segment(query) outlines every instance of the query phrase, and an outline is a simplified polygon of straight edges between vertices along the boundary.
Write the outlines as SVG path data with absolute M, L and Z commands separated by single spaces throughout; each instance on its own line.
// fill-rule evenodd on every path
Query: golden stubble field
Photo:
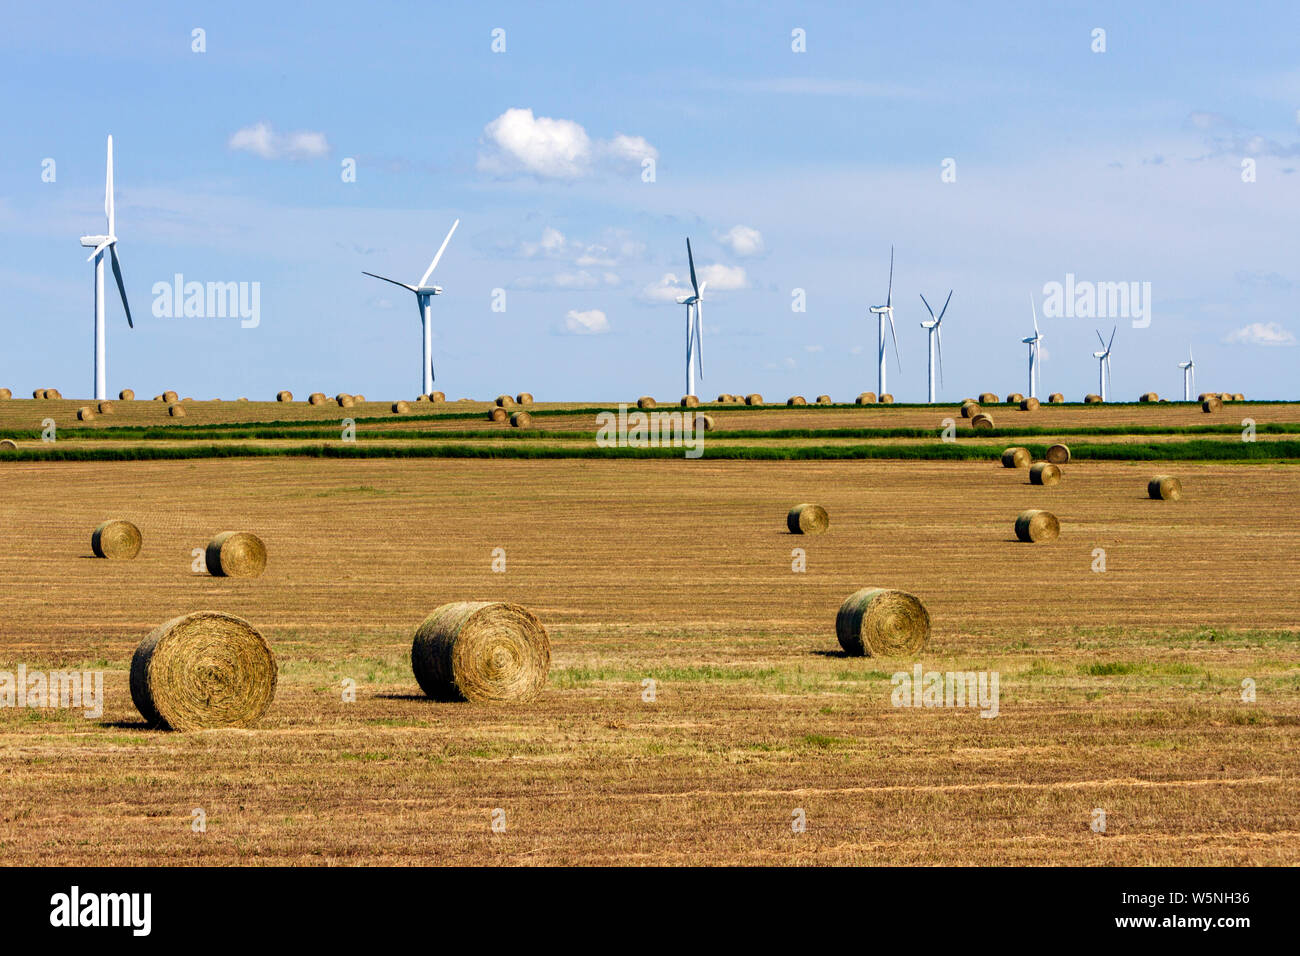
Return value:
M 0 709 L 0 861 L 11 863 L 1167 863 L 1294 863 L 1300 861 L 1299 603 L 1293 583 L 1300 568 L 1300 473 L 1288 466 L 1073 464 L 1060 487 L 1030 487 L 1025 473 L 974 462 L 428 461 L 281 460 L 0 464 L 0 669 L 87 666 L 107 671 L 105 715 L 94 721 L 69 712 Z M 178 735 L 145 729 L 130 702 L 125 671 L 137 641 L 163 619 L 203 607 L 244 615 L 267 635 L 281 662 L 278 697 L 259 729 Z M 508 599 L 530 606 L 552 630 L 551 685 L 537 705 L 501 708 L 435 703 L 420 697 L 407 661 L 413 629 L 439 603 L 465 599 Z M 866 584 L 906 588 L 925 600 L 935 624 L 925 670 L 997 670 L 1001 680 L 1000 713 L 892 707 L 890 675 L 914 662 L 842 658 L 834 635 L 834 611 L 848 593 Z M 253 529 L 270 547 L 269 571 L 257 581 L 218 580 L 191 571 L 192 555 L 214 532 Z M 134 563 L 91 560 L 88 534 L 102 518 L 122 515 L 141 526 L 146 548 Z M 1016 543 L 1011 522 L 1025 506 L 1050 507 L 1063 521 L 1062 539 L 1042 546 Z M 807 499 L 830 509 L 831 532 L 806 540 L 785 533 L 785 509 Z M 1181 475 L 1186 500 L 1149 501 L 1144 482 L 1158 470 Z M 792 571 L 793 548 L 806 550 L 807 572 Z M 506 572 L 492 572 L 493 549 L 505 549 Z M 357 701 L 343 702 L 343 680 L 357 681 Z M 1244 679 L 1256 682 L 1256 702 L 1241 701 Z M 1089 829 L 1097 809 L 1106 811 L 1106 833 Z M 191 830 L 194 809 L 205 811 L 207 832 Z

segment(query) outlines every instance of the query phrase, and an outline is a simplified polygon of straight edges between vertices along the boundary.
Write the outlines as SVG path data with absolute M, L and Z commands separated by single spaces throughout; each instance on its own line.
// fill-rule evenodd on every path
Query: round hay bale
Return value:
M 171 403 L 168 407 L 168 413 L 170 417 L 177 418 L 186 416 L 186 411 L 183 405 L 179 403 Z
M 1001 462 L 1004 468 L 1026 468 L 1031 464 L 1032 456 L 1028 449 L 1018 446 L 1014 446 L 1005 449 L 1001 456 Z
M 128 388 L 129 389 L 124 389 L 119 392 L 119 400 L 126 401 L 133 401 L 135 398 L 135 394 L 133 390 Z
M 261 634 L 248 622 L 234 615 L 213 611 L 196 611 L 161 624 L 140 643 L 133 656 L 130 675 L 131 698 L 148 723 L 178 731 L 251 726 L 265 714 L 274 697 L 277 675 L 276 658 Z
M 1158 475 L 1149 480 L 1147 487 L 1149 498 L 1159 500 L 1179 500 L 1182 496 L 1181 483 L 1177 477 L 1166 475 Z
M 1054 463 L 1045 461 L 1034 462 L 1030 467 L 1030 480 L 1031 484 L 1046 486 L 1057 485 L 1062 479 L 1062 472 L 1060 467 Z
M 960 410 L 961 417 L 966 418 L 972 418 L 981 413 L 981 408 L 979 404 L 972 400 L 967 400 L 961 405 Z
M 912 657 L 918 655 L 928 642 L 930 635 L 930 618 L 919 598 L 900 590 L 877 588 L 864 588 L 847 597 L 838 610 L 836 621 L 836 635 L 847 655 L 879 657 L 901 656 Z
M 855 403 L 859 405 L 876 404 L 876 394 L 873 392 L 864 392 L 859 394 L 855 400 Z
M 428 394 L 429 402 L 436 403 L 442 403 L 446 401 L 445 393 L 441 391 L 434 391 Z
M 8 438 L 0 440 L 0 451 L 16 451 L 18 448 L 18 444 L 13 440 Z
M 1153 392 L 1148 392 L 1142 394 L 1139 398 L 1139 403 L 1155 403 L 1159 401 L 1159 397 L 1157 393 Z
M 77 416 L 78 420 L 83 421 L 87 421 L 94 420 L 96 416 L 95 410 L 88 406 L 83 406 L 78 409 Z
M 759 406 L 764 404 L 762 395 L 757 393 L 752 393 L 745 396 L 745 404 L 751 406 Z
M 100 414 L 115 414 L 115 405 L 110 401 L 103 401 L 98 403 L 96 410 Z
M 507 408 L 512 407 L 516 405 L 516 401 L 511 395 L 501 394 L 495 400 L 495 404 L 500 407 Z
M 1060 404 L 1066 402 L 1062 393 L 1051 393 L 1049 396 L 1049 403 L 1054 404 Z
M 354 407 L 355 403 L 355 397 L 347 393 L 340 393 L 335 400 L 339 407 L 348 408 Z
M 712 431 L 715 427 L 715 420 L 710 416 L 706 414 L 696 414 L 694 418 L 695 428 L 697 432 L 702 429 L 705 431 Z
M 1020 541 L 1030 543 L 1034 542 L 1054 540 L 1059 537 L 1060 529 L 1059 521 L 1055 515 L 1047 511 L 1039 509 L 1029 509 L 1020 513 L 1015 522 L 1015 533 Z
M 493 406 L 486 415 L 489 421 L 497 423 L 503 423 L 507 421 L 509 417 L 509 413 L 503 408 L 498 406 Z
M 820 534 L 825 532 L 829 525 L 829 517 L 827 511 L 821 505 L 802 503 L 791 508 L 787 515 L 787 527 L 791 534 Z
M 512 427 L 519 428 L 528 428 L 532 426 L 532 419 L 530 414 L 526 411 L 521 410 L 515 412 L 510 415 L 510 423 Z
M 521 392 L 516 397 L 516 404 L 523 406 L 528 406 L 534 404 L 534 398 L 532 394 L 527 392 Z
M 890 393 L 884 393 L 879 396 L 879 403 L 884 404 L 892 404 L 894 401 L 894 396 Z
M 33 399 L 42 400 L 46 398 L 46 389 L 37 389 L 33 390 Z
M 800 395 L 796 395 L 789 398 L 786 402 L 787 406 L 805 406 L 808 404 L 806 398 Z
M 1093 393 L 1090 393 L 1084 396 L 1084 402 L 1087 404 L 1096 404 L 1104 402 L 1101 396 Z
M 163 402 L 164 400 L 163 396 L 160 394 L 155 396 L 152 400 L 158 402 Z
M 263 573 L 267 560 L 267 550 L 261 539 L 251 532 L 225 531 L 212 538 L 206 548 L 205 559 L 207 570 L 212 576 L 233 577 L 257 577 Z
M 1022 393 L 1014 392 L 1016 393 L 1011 393 L 1006 396 L 1006 403 L 1011 404 L 1017 404 L 1025 398 Z
M 1045 460 L 1051 463 L 1059 465 L 1068 464 L 1071 458 L 1071 453 L 1068 445 L 1057 443 L 1048 447 L 1045 456 Z
M 178 402 L 179 398 L 178 393 L 172 390 L 168 390 L 163 393 L 163 401 L 170 403 Z
M 455 602 L 442 605 L 421 623 L 415 634 L 411 652 L 412 670 L 422 690 L 431 698 L 442 701 L 525 702 L 536 698 L 545 684 L 550 664 L 549 638 L 543 624 L 523 606 L 503 602 Z
M 308 404 L 314 406 L 320 406 L 324 405 L 328 402 L 328 398 L 323 393 L 315 392 L 310 395 L 308 399 Z
M 732 402 L 733 396 L 728 393 L 722 393 L 718 396 L 717 403 L 727 403 Z
M 1241 402 L 1245 401 L 1245 397 L 1243 393 L 1235 393 L 1233 397 L 1235 402 Z
M 693 408 L 699 406 L 700 402 L 697 396 L 691 395 L 682 396 L 680 403 L 682 408 Z
M 119 519 L 111 519 L 103 522 L 92 532 L 91 544 L 94 555 L 99 558 L 126 560 L 135 558 L 142 548 L 142 535 L 138 528 L 130 521 Z
M 1212 395 L 1201 403 L 1202 412 L 1209 413 L 1221 410 L 1223 406 L 1221 399 Z
M 971 422 L 972 428 L 979 429 L 991 429 L 995 427 L 993 419 L 986 413 L 980 412 L 972 417 Z
M 416 397 L 415 401 L 418 403 L 426 403 L 430 401 L 429 396 L 425 394 L 421 394 Z
M 655 408 L 657 403 L 653 397 L 647 396 L 643 396 L 638 399 L 636 404 L 639 409 L 651 409 Z
M 1021 400 L 1019 404 L 1020 411 L 1037 411 L 1040 407 L 1040 402 L 1037 398 L 1029 397 Z
M 365 396 L 361 394 L 357 394 L 353 396 L 354 403 L 359 404 L 366 402 Z
M 1230 393 L 1221 393 L 1219 397 L 1224 403 L 1233 401 L 1233 395 Z
M 999 399 L 998 395 L 994 393 L 989 393 L 981 393 L 978 397 L 978 403 L 985 404 L 994 404 L 998 403 Z
M 817 396 L 815 403 L 818 405 L 829 405 L 833 404 L 831 397 L 825 394 Z
M 402 399 L 392 404 L 392 412 L 395 414 L 404 414 L 410 411 L 410 404 Z
M 1211 393 L 1204 392 L 1199 394 L 1197 398 L 1197 402 L 1203 402 L 1209 398 Z
M 291 391 L 286 390 L 282 390 L 277 393 L 276 398 L 276 402 L 289 402 L 293 401 L 293 395 Z
M 45 389 L 45 398 L 53 400 L 61 400 L 62 396 L 58 389 Z
M 0 388 L 0 400 L 10 400 L 12 397 L 12 391 L 8 388 Z
M 242 396 L 238 398 L 235 400 L 238 402 L 247 402 L 250 400 L 246 397 L 242 397 Z

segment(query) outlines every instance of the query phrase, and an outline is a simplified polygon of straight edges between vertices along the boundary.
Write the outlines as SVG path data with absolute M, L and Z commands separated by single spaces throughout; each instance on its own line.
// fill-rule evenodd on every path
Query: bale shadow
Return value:
M 120 720 L 116 721 L 102 721 L 97 725 L 107 729 L 140 730 L 145 730 L 160 729 L 144 720 Z
M 848 653 L 842 649 L 832 650 L 818 650 L 809 652 L 814 655 L 823 657 L 844 659 L 850 657 Z
M 428 701 L 433 699 L 422 693 L 381 693 L 372 695 L 373 699 L 410 701 Z

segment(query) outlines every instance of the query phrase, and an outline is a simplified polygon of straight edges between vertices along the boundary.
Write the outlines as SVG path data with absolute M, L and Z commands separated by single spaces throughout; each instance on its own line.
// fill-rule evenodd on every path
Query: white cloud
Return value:
M 253 125 L 239 129 L 229 139 L 228 148 L 238 151 L 246 151 L 265 159 L 311 159 L 327 155 L 331 150 L 324 133 L 304 130 L 285 134 L 277 133 L 267 122 L 260 122 Z
M 719 237 L 720 241 L 729 247 L 735 255 L 742 257 L 756 256 L 764 252 L 764 243 L 762 235 L 758 230 L 751 227 L 738 224 L 726 233 Z
M 1242 344 L 1266 346 L 1291 346 L 1296 344 L 1296 336 L 1275 322 L 1265 323 L 1256 322 L 1245 326 L 1230 333 L 1224 338 L 1224 342 L 1230 344 Z
M 566 314 L 564 326 L 566 331 L 571 334 L 580 334 L 584 335 L 603 334 L 609 332 L 609 324 L 605 313 L 597 309 L 584 311 L 569 310 Z
M 609 141 L 593 140 L 579 123 L 571 120 L 537 116 L 528 108 L 509 108 L 484 128 L 483 143 L 485 148 L 479 155 L 478 166 L 481 171 L 503 176 L 524 173 L 547 179 L 573 180 L 589 175 L 600 162 L 610 165 L 639 164 L 645 157 L 658 158 L 658 151 L 642 137 L 619 133 Z
M 688 288 L 680 283 L 676 275 L 672 273 L 667 273 L 659 280 L 644 287 L 640 296 L 645 300 L 653 303 L 675 302 L 677 297 L 688 294 Z
M 697 269 L 697 276 L 702 284 L 707 281 L 710 291 L 728 291 L 746 288 L 748 284 L 748 278 L 743 267 L 735 267 L 718 264 L 711 264 Z

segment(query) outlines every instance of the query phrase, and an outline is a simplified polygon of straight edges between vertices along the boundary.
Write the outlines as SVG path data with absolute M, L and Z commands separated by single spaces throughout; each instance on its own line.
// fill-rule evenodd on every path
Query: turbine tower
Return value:
M 936 341 L 939 361 L 939 376 L 942 383 L 942 352 L 941 323 L 951 298 L 951 290 L 938 317 L 936 318 L 925 297 L 921 295 L 922 300 L 931 317 L 930 321 L 921 321 L 920 326 L 928 331 L 928 401 L 932 404 L 936 402 L 935 374 Z
M 1195 387 L 1194 358 L 1189 347 L 1189 360 L 1185 362 L 1179 363 L 1179 367 L 1184 371 L 1184 401 L 1191 401 L 1193 392 Z
M 82 236 L 80 242 L 83 247 L 92 247 L 93 251 L 87 260 L 95 263 L 93 346 L 94 378 L 93 386 L 94 400 L 101 401 L 107 399 L 104 281 L 104 253 L 108 252 L 129 327 L 133 326 L 116 248 L 113 161 L 113 142 L 110 134 L 107 139 L 105 211 L 107 222 L 107 235 Z
M 1103 401 L 1108 400 L 1108 391 L 1107 387 L 1111 377 L 1111 368 L 1110 357 L 1116 330 L 1113 329 L 1109 345 L 1102 337 L 1098 330 L 1097 335 L 1104 350 L 1092 353 L 1094 358 L 1099 359 L 1099 392 Z
M 402 287 L 416 294 L 423 328 L 422 394 L 429 394 L 432 390 L 433 382 L 435 377 L 432 359 L 432 316 L 431 305 L 432 297 L 441 294 L 444 290 L 438 285 L 426 285 L 460 222 L 456 219 L 428 268 L 417 284 L 412 285 L 362 270 L 364 274 Z
M 1041 360 L 1041 354 L 1040 350 L 1043 337 L 1037 326 L 1036 313 L 1036 306 L 1031 292 L 1031 309 L 1033 316 L 1034 336 L 1023 338 L 1022 342 L 1030 346 L 1029 359 L 1029 396 L 1037 399 L 1037 388 L 1039 373 L 1039 364 Z
M 882 306 L 870 307 L 869 312 L 878 316 L 878 353 L 879 365 L 878 386 L 879 390 L 878 395 L 886 395 L 886 354 L 885 321 L 887 316 L 891 333 L 893 337 L 896 362 L 901 372 L 901 367 L 894 323 L 892 304 L 892 278 L 894 255 L 894 250 L 891 244 L 891 259 L 886 303 Z
M 677 297 L 676 303 L 686 305 L 686 395 L 695 395 L 695 366 L 698 365 L 700 379 L 703 379 L 702 364 L 702 301 L 707 282 L 698 285 L 689 238 L 686 238 L 690 276 L 693 291 L 693 295 Z

